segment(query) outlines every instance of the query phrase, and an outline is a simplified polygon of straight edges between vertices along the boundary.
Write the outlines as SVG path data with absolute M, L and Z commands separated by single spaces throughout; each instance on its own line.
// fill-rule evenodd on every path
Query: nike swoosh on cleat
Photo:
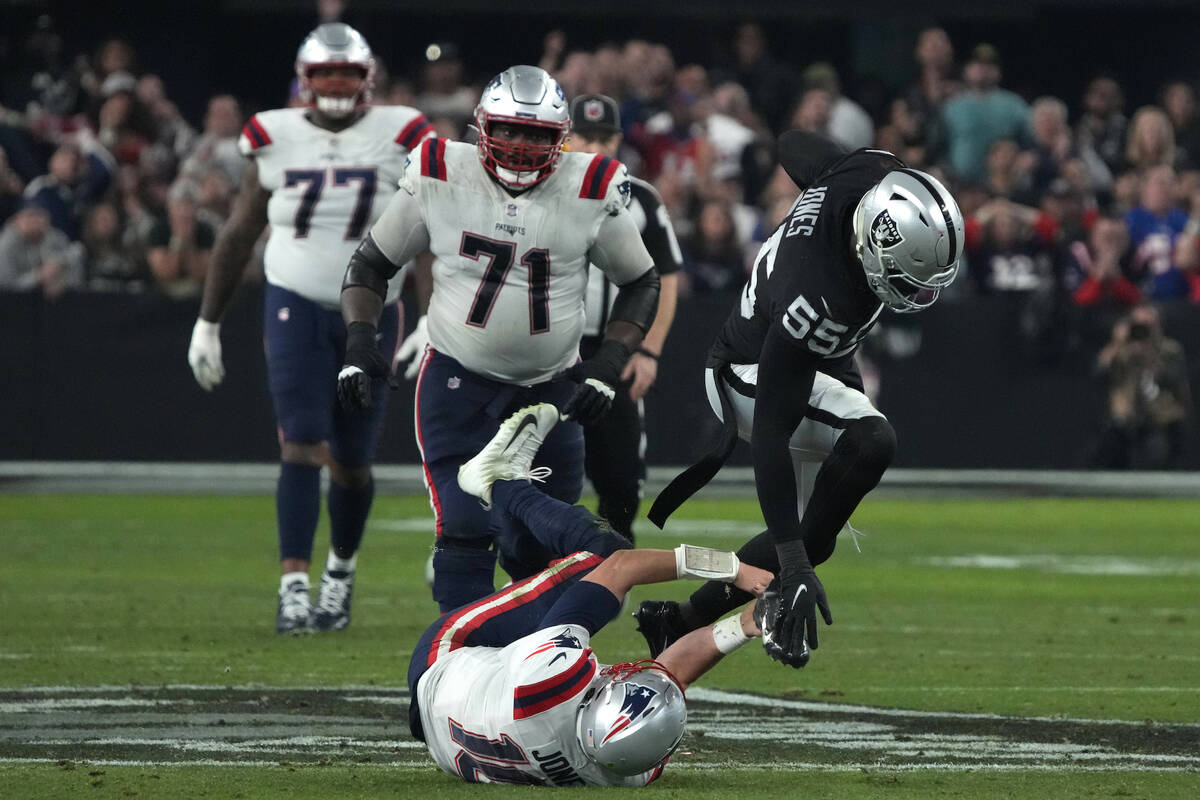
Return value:
M 801 584 L 797 590 L 790 607 L 794 608 L 801 594 L 807 592 L 807 588 L 806 584 Z
M 533 414 L 526 414 L 519 423 L 516 430 L 502 449 L 507 449 L 528 426 L 532 425 L 537 426 L 537 417 Z

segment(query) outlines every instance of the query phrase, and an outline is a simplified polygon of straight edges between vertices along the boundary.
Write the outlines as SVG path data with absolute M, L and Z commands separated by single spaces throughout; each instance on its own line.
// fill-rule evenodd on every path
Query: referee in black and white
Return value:
M 599 498 L 597 512 L 618 532 L 633 541 L 632 523 L 637 513 L 646 472 L 642 398 L 655 382 L 659 357 L 675 315 L 678 274 L 683 258 L 666 210 L 656 190 L 648 183 L 631 176 L 630 210 L 661 279 L 661 287 L 656 318 L 640 347 L 627 363 L 610 412 L 597 426 L 585 427 L 586 473 Z M 603 154 L 615 158 L 623 138 L 617 104 L 611 97 L 593 94 L 576 97 L 570 105 L 572 132 L 568 146 L 571 151 Z M 580 346 L 582 359 L 590 358 L 599 346 L 617 290 L 593 264 L 588 279 L 584 333 Z

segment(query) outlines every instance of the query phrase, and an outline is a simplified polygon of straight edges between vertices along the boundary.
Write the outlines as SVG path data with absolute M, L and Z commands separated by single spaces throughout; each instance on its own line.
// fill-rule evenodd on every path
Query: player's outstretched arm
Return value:
M 219 332 L 219 321 L 241 279 L 255 244 L 267 224 L 267 206 L 271 194 L 259 182 L 257 165 L 251 160 L 245 168 L 241 187 L 232 207 L 230 218 L 218 233 L 204 284 L 201 308 L 189 346 L 188 359 L 197 382 L 206 390 L 211 390 L 223 381 L 224 371 Z
M 747 604 L 741 612 L 717 623 L 694 630 L 670 645 L 656 660 L 669 670 L 686 688 L 719 662 L 725 655 L 747 643 L 761 634 L 753 618 L 754 604 Z
M 774 577 L 771 572 L 740 562 L 732 552 L 682 545 L 675 550 L 642 549 L 617 550 L 581 580 L 602 585 L 620 600 L 634 586 L 686 578 L 706 580 L 714 579 L 732 583 L 738 588 L 759 596 Z

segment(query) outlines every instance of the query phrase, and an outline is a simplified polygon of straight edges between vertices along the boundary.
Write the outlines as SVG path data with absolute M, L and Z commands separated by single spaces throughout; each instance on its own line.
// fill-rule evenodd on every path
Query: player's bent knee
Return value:
M 321 467 L 328 463 L 329 459 L 327 442 L 307 443 L 284 441 L 281 444 L 281 461 L 290 463 Z
M 331 480 L 346 489 L 359 490 L 366 488 L 372 480 L 372 470 L 370 466 L 347 467 L 331 458 L 329 462 Z
M 837 444 L 838 449 L 844 446 L 846 452 L 855 453 L 858 468 L 880 474 L 886 470 L 895 458 L 897 443 L 894 429 L 884 417 L 870 416 L 853 421 L 844 431 Z

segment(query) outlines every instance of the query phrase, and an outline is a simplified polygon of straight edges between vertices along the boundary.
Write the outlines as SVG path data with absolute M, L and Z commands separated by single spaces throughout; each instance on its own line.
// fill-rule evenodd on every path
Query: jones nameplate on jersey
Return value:
M 819 213 L 827 191 L 827 187 L 812 187 L 804 192 L 790 216 L 785 237 L 792 237 L 796 235 L 812 236 Z

